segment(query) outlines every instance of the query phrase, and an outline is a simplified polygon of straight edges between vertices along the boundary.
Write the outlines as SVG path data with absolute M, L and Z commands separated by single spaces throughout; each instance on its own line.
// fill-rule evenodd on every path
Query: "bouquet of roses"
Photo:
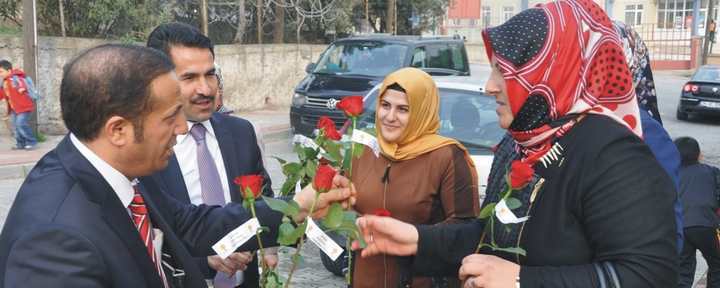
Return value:
M 351 178 L 353 158 L 359 157 L 363 151 L 363 145 L 350 141 L 356 130 L 358 118 L 363 113 L 363 103 L 362 96 L 347 96 L 337 104 L 337 108 L 345 112 L 349 119 L 342 132 L 337 130 L 333 121 L 327 117 L 321 117 L 317 123 L 318 133 L 314 139 L 296 135 L 294 150 L 298 156 L 298 162 L 291 162 L 275 157 L 281 164 L 286 180 L 281 189 L 280 194 L 286 196 L 311 184 L 317 194 L 309 212 L 312 216 L 319 195 L 332 189 L 333 179 L 338 172 L 348 178 Z M 321 231 L 317 231 L 315 222 L 309 218 L 299 224 L 293 221 L 299 212 L 299 205 L 291 200 L 287 202 L 271 198 L 264 198 L 269 207 L 276 211 L 283 213 L 283 222 L 279 228 L 278 244 L 285 246 L 295 246 L 296 250 L 292 257 L 292 265 L 284 286 L 289 287 L 294 272 L 301 259 L 300 252 L 307 234 L 311 242 Z M 346 247 L 349 262 L 346 277 L 348 284 L 352 283 L 351 269 L 352 262 L 350 245 L 354 241 L 359 241 L 364 248 L 364 243 L 359 231 L 355 224 L 357 214 L 353 211 L 345 211 L 340 203 L 333 203 L 330 207 L 328 212 L 321 222 L 322 230 L 337 232 L 347 238 Z M 320 247 L 322 251 L 332 258 L 340 254 L 325 251 L 331 248 Z M 277 281 L 274 285 L 281 282 L 280 276 Z

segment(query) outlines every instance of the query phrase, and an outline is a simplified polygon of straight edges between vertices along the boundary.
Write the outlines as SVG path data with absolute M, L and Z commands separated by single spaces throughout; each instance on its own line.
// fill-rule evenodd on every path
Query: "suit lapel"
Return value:
M 183 175 L 178 162 L 176 155 L 173 155 L 169 160 L 167 168 L 162 170 L 157 174 L 161 177 L 162 183 L 166 183 L 167 187 L 168 188 L 166 192 L 174 196 L 174 198 L 179 200 L 185 203 L 191 203 L 188 192 Z
M 237 157 L 237 152 L 235 149 L 235 139 L 233 139 L 231 132 L 224 126 L 222 121 L 217 114 L 213 114 L 210 120 L 216 136 L 226 170 L 230 193 L 232 202 L 242 203 L 242 199 L 238 192 L 238 187 L 234 182 L 235 177 L 239 176 L 240 171 L 238 166 Z
M 78 150 L 74 146 L 71 142 L 69 137 L 66 136 L 62 142 L 57 146 L 58 156 L 71 177 L 75 178 L 79 183 L 85 192 L 89 200 L 98 204 L 101 208 L 103 219 L 124 243 L 139 269 L 142 273 L 148 287 L 162 287 L 162 282 L 150 258 L 147 253 L 147 249 L 141 240 L 138 232 L 131 219 L 127 208 L 123 206 L 116 194 L 102 176 Z
M 147 181 L 143 181 L 140 185 L 140 190 L 146 204 L 153 228 L 163 231 L 164 239 L 162 253 L 170 254 L 175 263 L 179 264 L 183 267 L 173 267 L 179 268 L 185 271 L 185 276 L 183 281 L 191 287 L 206 287 L 204 279 L 198 276 L 203 275 L 194 262 L 191 256 L 183 245 L 181 241 L 174 232 L 174 229 L 165 220 L 155 204 L 153 196 L 148 194 L 148 191 L 154 191 L 151 193 L 156 195 L 162 193 L 161 188 Z M 168 281 L 173 276 L 167 273 L 166 274 Z

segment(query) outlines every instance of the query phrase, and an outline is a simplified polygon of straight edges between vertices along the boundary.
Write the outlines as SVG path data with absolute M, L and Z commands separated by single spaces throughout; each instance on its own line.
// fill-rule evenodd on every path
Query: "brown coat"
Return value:
M 393 218 L 413 224 L 433 224 L 458 221 L 475 218 L 479 211 L 478 184 L 466 161 L 464 152 L 457 146 L 452 145 L 443 147 L 409 160 L 393 162 L 382 155 L 376 158 L 372 151 L 366 148 L 362 156 L 353 162 L 352 181 L 359 193 L 355 208 L 360 214 L 374 214 L 376 209 L 384 207 L 391 212 Z M 356 258 L 353 288 L 399 287 L 400 273 L 397 261 L 403 257 L 381 255 L 367 258 Z M 430 287 L 430 278 L 414 278 L 412 287 Z M 389 168 L 388 181 L 382 181 Z M 383 203 L 383 194 L 385 194 L 385 207 Z

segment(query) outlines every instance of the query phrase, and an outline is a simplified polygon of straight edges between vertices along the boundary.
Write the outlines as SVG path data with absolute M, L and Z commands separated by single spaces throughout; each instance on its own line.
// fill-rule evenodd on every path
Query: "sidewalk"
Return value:
M 0 139 L 0 179 L 11 179 L 24 178 L 29 172 L 37 161 L 44 155 L 51 150 L 63 139 L 64 135 L 48 135 L 46 141 L 38 144 L 35 149 L 30 151 L 22 150 L 11 150 L 15 143 L 13 138 L 8 135 L 3 135 Z M 262 134 L 267 141 L 271 141 L 274 139 L 280 139 L 287 136 L 290 128 L 289 119 L 289 109 L 282 109 L 280 110 L 266 110 L 247 112 L 237 112 L 233 114 L 251 121 Z

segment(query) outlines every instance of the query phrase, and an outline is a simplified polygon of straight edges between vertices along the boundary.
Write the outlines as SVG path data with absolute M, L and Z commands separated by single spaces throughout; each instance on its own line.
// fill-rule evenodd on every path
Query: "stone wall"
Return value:
M 225 82 L 225 104 L 232 108 L 240 111 L 282 107 L 289 107 L 294 86 L 305 76 L 304 68 L 309 63 L 316 60 L 326 46 L 320 45 L 270 44 L 264 45 L 220 45 L 216 47 L 216 61 L 222 69 Z M 51 134 L 61 134 L 66 132 L 61 117 L 59 103 L 59 89 L 63 66 L 74 56 L 86 49 L 109 42 L 104 40 L 52 37 L 39 37 L 38 76 L 35 82 L 43 97 L 38 104 L 38 123 L 40 131 Z M 22 39 L 18 37 L 0 36 L 0 58 L 9 60 L 17 67 L 22 68 Z M 0 129 L 0 133 L 7 133 L 7 129 Z

